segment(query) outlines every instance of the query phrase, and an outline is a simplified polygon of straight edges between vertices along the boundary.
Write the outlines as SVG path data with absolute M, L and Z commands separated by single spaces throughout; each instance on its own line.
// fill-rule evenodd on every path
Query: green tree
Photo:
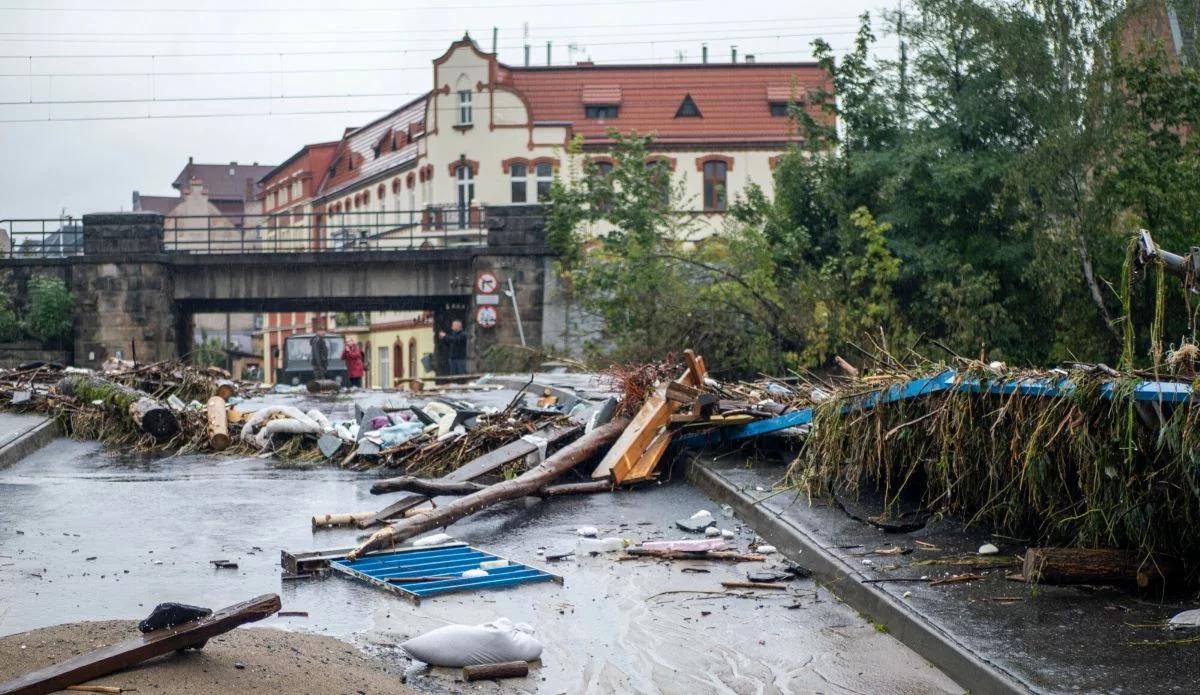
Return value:
M 73 325 L 71 313 L 73 302 L 70 294 L 63 280 L 50 277 L 36 277 L 30 280 L 28 287 L 29 300 L 24 323 L 27 332 L 46 347 L 61 347 L 69 344 L 73 331 Z

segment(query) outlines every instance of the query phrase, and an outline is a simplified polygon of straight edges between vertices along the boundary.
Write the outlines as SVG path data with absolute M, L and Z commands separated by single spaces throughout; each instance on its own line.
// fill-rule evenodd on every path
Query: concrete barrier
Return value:
M 49 418 L 28 428 L 4 444 L 0 444 L 0 469 L 4 469 L 45 446 L 51 441 L 63 434 L 59 421 L 55 418 Z

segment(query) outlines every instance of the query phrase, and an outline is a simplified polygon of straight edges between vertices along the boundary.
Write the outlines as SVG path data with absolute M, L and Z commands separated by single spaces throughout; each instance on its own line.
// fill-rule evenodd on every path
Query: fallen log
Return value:
M 529 670 L 528 662 L 521 661 L 464 666 L 462 671 L 463 679 L 468 682 L 472 681 L 526 677 Z
M 225 400 L 227 400 L 237 393 L 237 385 L 235 382 L 225 379 L 218 381 L 216 395 Z
M 59 380 L 55 387 L 58 393 L 87 402 L 100 402 L 106 409 L 129 417 L 138 428 L 160 440 L 168 438 L 178 433 L 180 428 L 175 414 L 168 407 L 141 391 L 99 377 L 88 375 L 69 375 Z
M 311 393 L 335 392 L 340 389 L 336 381 L 329 379 L 310 380 L 306 385 L 306 389 Z
M 1027 549 L 1024 559 L 1022 575 L 1028 583 L 1061 584 L 1097 584 L 1134 585 L 1143 590 L 1162 589 L 1178 583 L 1182 571 L 1177 562 L 1161 558 L 1144 558 L 1137 551 L 1125 550 L 1039 547 Z
M 212 396 L 206 404 L 206 411 L 208 427 L 209 445 L 213 451 L 221 451 L 228 447 L 231 441 L 228 432 L 228 426 L 226 408 L 226 402 L 222 396 Z
M 443 496 L 461 496 L 475 493 L 488 488 L 489 486 L 468 481 L 450 481 L 442 479 L 434 480 L 420 478 L 413 476 L 402 476 L 380 481 L 372 485 L 370 490 L 372 494 L 381 494 L 391 492 L 412 492 L 430 497 Z M 550 497 L 611 491 L 612 487 L 608 480 L 546 486 L 530 494 L 539 497 Z
M 357 523 L 361 520 L 373 516 L 375 512 L 359 512 L 355 513 L 314 515 L 312 518 L 312 528 L 316 528 L 338 526 L 349 526 Z
M 394 545 L 429 530 L 445 526 L 501 501 L 532 495 L 576 466 L 592 458 L 618 438 L 629 423 L 628 419 L 622 418 L 596 428 L 547 458 L 542 463 L 514 479 L 502 481 L 477 492 L 459 498 L 430 512 L 402 520 L 375 533 L 346 556 L 352 561 L 364 553 L 379 548 Z
M 392 492 L 413 492 L 430 497 L 439 496 L 454 496 L 471 494 L 487 487 L 487 486 L 467 481 L 454 481 L 442 479 L 431 480 L 412 476 L 402 476 L 395 478 L 381 480 L 373 484 L 370 490 L 371 494 L 384 494 Z
M 555 485 L 550 485 L 543 487 L 535 493 L 536 496 L 544 498 L 580 494 L 588 494 L 611 491 L 613 487 L 609 481 L 605 480 L 571 483 Z
M 16 678 L 0 685 L 0 695 L 47 695 L 73 685 L 89 681 L 153 658 L 186 648 L 199 646 L 211 638 L 229 631 L 243 624 L 264 619 L 278 611 L 282 605 L 277 594 L 266 594 L 242 603 L 225 608 L 209 616 L 173 627 L 153 631 L 110 646 L 101 648 Z
M 508 463 L 522 459 L 540 449 L 539 445 L 530 439 L 522 438 L 492 451 L 471 461 L 442 477 L 440 481 L 469 481 L 491 473 Z M 430 500 L 426 495 L 410 494 L 392 503 L 369 518 L 358 522 L 359 528 L 367 528 L 405 515 L 409 511 Z M 583 429 L 578 424 L 536 431 L 533 436 L 544 439 L 548 447 L 576 434 Z

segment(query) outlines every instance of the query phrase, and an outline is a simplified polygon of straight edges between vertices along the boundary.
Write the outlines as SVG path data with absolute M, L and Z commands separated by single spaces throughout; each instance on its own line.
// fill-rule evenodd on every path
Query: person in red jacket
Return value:
M 364 372 L 364 355 L 362 349 L 353 336 L 347 336 L 346 342 L 340 357 L 346 364 L 349 386 L 354 387 L 362 387 Z

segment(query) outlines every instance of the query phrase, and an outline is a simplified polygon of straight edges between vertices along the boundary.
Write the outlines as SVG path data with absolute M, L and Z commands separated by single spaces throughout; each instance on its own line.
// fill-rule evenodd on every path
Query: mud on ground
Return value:
M 413 692 L 401 684 L 401 674 L 387 671 L 383 663 L 366 656 L 351 645 L 331 637 L 264 628 L 240 628 L 210 640 L 203 650 L 175 653 L 150 660 L 141 665 L 87 683 L 136 689 L 140 695 L 151 693 L 163 695 L 275 695 L 281 693 L 308 694 L 404 694 Z M 0 682 L 91 650 L 138 635 L 135 621 L 101 621 L 63 624 L 0 638 Z

